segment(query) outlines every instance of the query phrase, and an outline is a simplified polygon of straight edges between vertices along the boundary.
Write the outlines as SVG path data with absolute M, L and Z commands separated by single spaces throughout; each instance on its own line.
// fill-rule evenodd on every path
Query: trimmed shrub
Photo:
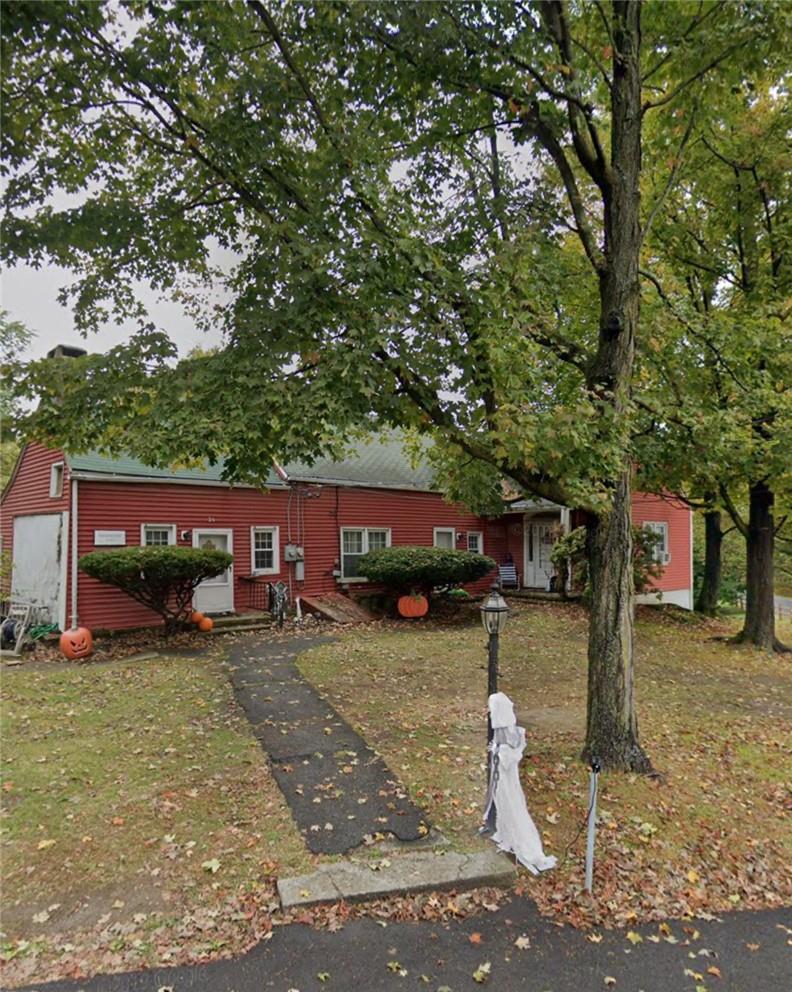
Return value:
M 203 581 L 221 574 L 233 563 L 233 555 L 216 550 L 165 546 L 161 547 L 131 547 L 91 553 L 80 557 L 79 564 L 82 571 L 102 582 L 120 589 L 134 600 L 152 610 L 164 619 L 166 634 L 172 632 L 179 623 L 187 621 L 192 610 L 192 600 L 196 587 Z
M 549 556 L 558 576 L 557 585 L 560 592 L 564 594 L 571 566 L 572 587 L 582 589 L 585 598 L 588 594 L 588 563 L 586 557 L 586 528 L 582 525 L 559 538 L 554 544 Z M 633 574 L 635 593 L 640 594 L 649 591 L 652 587 L 652 580 L 662 575 L 663 567 L 655 559 L 655 552 L 661 537 L 649 529 L 633 526 Z
M 420 546 L 398 546 L 370 552 L 362 556 L 358 566 L 360 574 L 371 580 L 382 584 L 397 593 L 419 592 L 428 596 L 433 591 L 439 589 L 445 590 L 477 580 L 485 576 L 496 568 L 496 563 L 489 557 L 472 552 Z

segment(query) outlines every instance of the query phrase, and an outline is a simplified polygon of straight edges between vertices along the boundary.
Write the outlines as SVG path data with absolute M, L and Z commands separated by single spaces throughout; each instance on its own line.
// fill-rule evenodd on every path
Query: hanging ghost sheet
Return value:
M 529 813 L 519 777 L 519 766 L 526 744 L 525 728 L 517 726 L 513 703 L 505 693 L 498 692 L 489 696 L 490 719 L 493 730 L 493 740 L 490 746 L 490 776 L 482 832 L 491 834 L 491 838 L 502 851 L 513 854 L 519 862 L 534 874 L 556 866 L 556 857 L 544 855 L 539 833 Z

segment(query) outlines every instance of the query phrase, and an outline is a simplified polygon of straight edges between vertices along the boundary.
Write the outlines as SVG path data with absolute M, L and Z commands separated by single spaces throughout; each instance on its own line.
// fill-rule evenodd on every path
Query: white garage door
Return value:
M 68 513 L 17 516 L 14 522 L 12 585 L 12 597 L 33 604 L 36 608 L 35 621 L 57 623 L 63 629 L 65 625 L 66 546 L 68 530 Z

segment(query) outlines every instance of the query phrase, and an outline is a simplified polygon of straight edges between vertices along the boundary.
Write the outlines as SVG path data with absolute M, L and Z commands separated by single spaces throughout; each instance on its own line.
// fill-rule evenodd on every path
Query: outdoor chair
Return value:
M 501 588 L 519 588 L 519 577 L 514 562 L 498 565 L 499 581 Z

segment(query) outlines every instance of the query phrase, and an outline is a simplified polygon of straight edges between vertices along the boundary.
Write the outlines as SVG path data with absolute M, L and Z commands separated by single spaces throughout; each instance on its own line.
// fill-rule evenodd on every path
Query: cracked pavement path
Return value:
M 391 833 L 402 841 L 414 841 L 426 835 L 429 825 L 422 810 L 412 803 L 400 782 L 386 764 L 301 675 L 294 661 L 299 654 L 332 639 L 324 637 L 272 641 L 258 636 L 234 644 L 229 657 L 230 676 L 237 698 L 251 724 L 254 734 L 270 758 L 273 773 L 311 852 L 325 854 L 341 854 L 361 845 L 368 834 Z

